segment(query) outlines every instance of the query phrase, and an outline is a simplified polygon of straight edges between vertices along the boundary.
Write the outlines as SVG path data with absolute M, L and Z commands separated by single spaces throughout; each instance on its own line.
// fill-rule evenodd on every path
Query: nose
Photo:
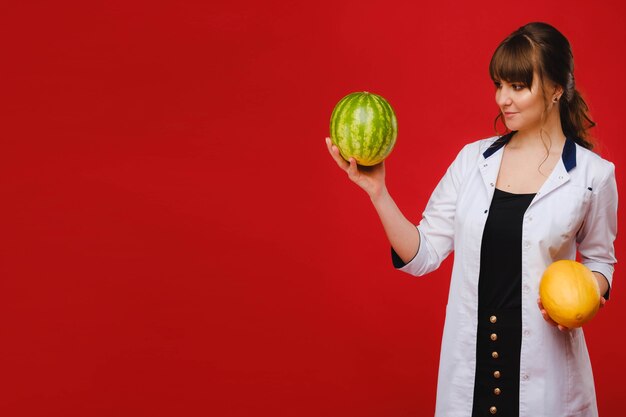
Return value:
M 512 103 L 511 96 L 511 92 L 507 85 L 503 85 L 498 89 L 496 91 L 496 102 L 500 108 L 508 106 Z

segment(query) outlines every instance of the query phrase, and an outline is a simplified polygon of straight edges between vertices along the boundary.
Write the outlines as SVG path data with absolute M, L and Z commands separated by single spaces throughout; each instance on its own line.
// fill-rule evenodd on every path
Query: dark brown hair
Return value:
M 497 48 L 492 57 L 489 68 L 491 78 L 496 82 L 503 80 L 509 82 L 519 83 L 528 88 L 532 85 L 534 73 L 538 74 L 542 88 L 544 79 L 552 81 L 563 89 L 563 93 L 559 101 L 559 110 L 562 129 L 565 135 L 572 138 L 578 144 L 588 149 L 593 149 L 593 143 L 589 140 L 588 129 L 592 128 L 595 124 L 590 117 L 588 107 L 575 86 L 573 56 L 569 42 L 557 29 L 547 23 L 535 22 L 523 26 L 508 36 Z M 500 112 L 494 123 L 503 117 Z

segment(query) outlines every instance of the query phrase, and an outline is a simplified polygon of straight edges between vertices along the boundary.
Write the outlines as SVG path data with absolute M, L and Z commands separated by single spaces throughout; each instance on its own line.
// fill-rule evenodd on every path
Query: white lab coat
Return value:
M 537 305 L 539 281 L 545 268 L 554 261 L 562 259 L 575 259 L 577 246 L 583 263 L 592 270 L 602 273 L 611 286 L 615 260 L 613 243 L 616 235 L 617 191 L 613 164 L 567 139 L 561 159 L 531 203 L 523 217 L 522 246 L 522 340 L 520 364 L 520 417 L 589 417 L 598 415 L 592 370 L 582 328 L 564 334 L 544 321 Z M 503 152 L 503 142 L 494 137 L 466 145 L 449 168 L 431 196 L 418 227 L 421 243 L 417 255 L 405 266 L 396 265 L 401 270 L 414 275 L 422 275 L 432 271 L 454 250 L 455 254 L 442 341 L 437 392 L 436 417 L 470 417 L 472 410 L 476 352 L 478 283 L 482 235 L 495 187 Z

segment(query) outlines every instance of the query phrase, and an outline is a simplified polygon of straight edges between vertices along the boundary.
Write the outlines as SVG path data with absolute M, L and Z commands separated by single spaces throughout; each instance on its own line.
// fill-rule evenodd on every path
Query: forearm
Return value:
M 388 239 L 391 245 L 399 257 L 407 264 L 417 253 L 420 243 L 420 236 L 417 229 L 402 213 L 386 189 L 385 187 L 382 191 L 375 196 L 370 197 L 373 204 L 379 216 Z
M 608 280 L 606 279 L 604 275 L 598 272 L 593 272 L 594 275 L 598 283 L 600 289 L 600 293 L 601 295 L 605 295 L 609 288 Z

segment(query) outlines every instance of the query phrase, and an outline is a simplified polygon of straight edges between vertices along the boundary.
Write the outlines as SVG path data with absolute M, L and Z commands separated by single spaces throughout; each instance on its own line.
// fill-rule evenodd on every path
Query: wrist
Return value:
M 389 198 L 389 194 L 387 188 L 383 185 L 381 188 L 373 192 L 369 195 L 371 201 L 374 205 L 375 206 L 379 205 L 379 204 Z

